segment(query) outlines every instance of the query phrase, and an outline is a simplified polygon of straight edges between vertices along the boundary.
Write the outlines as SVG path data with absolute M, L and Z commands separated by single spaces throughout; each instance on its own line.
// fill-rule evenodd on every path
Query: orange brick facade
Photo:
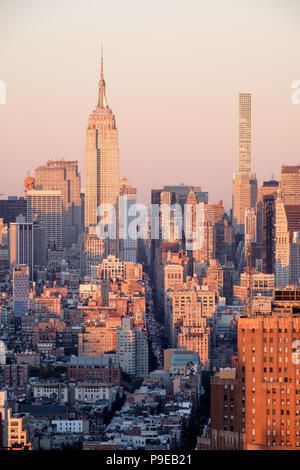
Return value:
M 238 375 L 241 398 L 240 407 L 241 427 L 245 429 L 245 449 L 298 449 L 300 445 L 300 364 L 296 364 L 296 341 L 300 340 L 300 319 L 299 314 L 293 314 L 292 307 L 275 310 L 270 316 L 245 317 L 238 320 Z

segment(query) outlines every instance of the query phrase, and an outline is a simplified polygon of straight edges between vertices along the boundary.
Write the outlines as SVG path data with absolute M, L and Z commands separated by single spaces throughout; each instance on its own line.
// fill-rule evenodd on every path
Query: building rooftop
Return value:
M 71 357 L 70 360 L 70 364 L 69 362 L 70 367 L 118 367 L 117 362 L 113 360 L 114 359 L 109 356 L 105 355 L 101 356 L 93 356 L 95 357 L 89 356 L 85 356 Z
M 66 414 L 67 410 L 66 406 L 60 405 L 46 405 L 40 404 L 32 405 L 20 404 L 19 407 L 19 412 L 22 413 L 28 413 L 33 415 L 36 414 Z

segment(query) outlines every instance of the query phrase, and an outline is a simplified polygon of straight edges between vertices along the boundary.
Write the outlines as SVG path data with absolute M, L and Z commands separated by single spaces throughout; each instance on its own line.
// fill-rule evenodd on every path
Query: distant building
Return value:
M 263 218 L 263 211 L 266 215 L 267 205 L 263 208 L 263 201 L 266 196 L 273 197 L 275 202 L 278 193 L 279 187 L 279 182 L 274 180 L 269 181 L 264 181 L 262 186 L 258 187 L 257 194 L 256 210 L 257 224 L 257 242 L 260 247 L 261 251 L 261 256 L 262 258 L 263 242 L 263 227 L 264 223 Z
M 25 217 L 17 217 L 18 221 L 10 224 L 9 233 L 10 262 L 11 267 L 15 265 L 22 264 L 28 265 L 31 275 L 31 279 L 33 274 L 34 259 L 34 250 L 33 223 L 25 223 Z
M 22 394 L 26 392 L 26 390 L 29 378 L 29 368 L 27 364 L 17 365 L 19 364 L 7 364 L 1 366 L 3 379 L 3 386 L 9 390 L 15 392 L 15 394 Z
M 254 207 L 250 208 L 247 208 L 245 214 L 245 248 L 247 252 L 247 246 L 250 246 L 251 243 L 255 243 L 256 241 L 256 212 Z
M 257 196 L 257 182 L 255 174 L 251 173 L 251 93 L 239 93 L 239 100 L 239 172 L 234 175 L 232 186 L 232 216 L 234 229 L 236 234 L 245 234 L 245 213 L 248 208 L 255 208 Z
M 254 208 L 256 204 L 257 192 L 257 183 L 256 176 L 253 174 L 247 175 L 249 174 L 236 173 L 233 180 L 232 187 L 232 201 L 233 223 L 235 233 L 244 234 L 245 230 L 244 223 L 245 225 L 245 213 L 248 208 Z
M 134 221 L 137 215 L 136 210 L 136 188 L 131 187 L 130 183 L 124 176 L 120 181 L 119 213 L 119 231 L 120 255 L 122 260 L 136 263 L 137 257 L 137 233 L 134 229 Z
M 85 326 L 82 332 L 78 333 L 78 356 L 92 356 L 96 357 L 101 356 L 110 351 L 116 350 L 116 327 L 111 327 L 107 325 L 103 324 L 98 326 Z M 122 322 L 119 318 L 119 324 Z
M 9 417 L 8 411 L 7 390 L 0 390 L 0 429 L 1 449 L 2 447 L 6 448 L 8 444 L 8 415 Z
M 280 184 L 282 195 L 283 201 L 285 205 L 300 205 L 300 165 L 289 166 L 287 165 L 282 165 L 281 176 L 281 180 Z
M 263 273 L 270 274 L 274 273 L 275 265 L 274 267 L 275 259 L 275 199 L 274 195 L 267 195 L 263 196 L 262 209 L 262 243 L 263 265 Z
M 19 365 L 26 364 L 33 367 L 40 367 L 40 354 L 36 352 L 32 351 L 24 351 L 26 352 L 18 353 L 17 354 L 17 362 Z
M 125 372 L 141 376 L 146 376 L 149 371 L 148 342 L 144 332 L 141 328 L 135 328 L 134 325 L 133 318 L 129 317 L 122 318 L 122 326 L 117 329 L 117 340 L 116 338 L 117 345 L 117 359 L 120 364 L 121 369 Z
M 201 364 L 199 356 L 197 352 L 180 349 L 167 350 L 164 351 L 164 364 L 169 363 L 169 369 L 165 366 L 163 370 L 170 370 L 170 376 L 173 377 L 180 376 L 184 377 L 192 373 L 201 376 Z M 171 356 L 167 359 L 168 355 Z
M 87 356 L 71 357 L 69 366 L 68 367 L 68 380 L 74 382 L 81 380 L 87 381 L 89 379 L 96 379 L 102 382 L 109 383 L 120 386 L 121 380 L 121 370 L 116 360 L 114 360 L 107 355 L 97 356 L 91 357 Z
M 31 437 L 30 426 L 29 428 L 30 415 L 28 414 L 18 413 L 12 414 L 11 409 L 8 409 L 8 438 L 7 445 L 9 450 L 32 450 L 32 446 L 30 441 Z
M 13 280 L 12 278 L 13 286 L 13 309 L 14 313 L 17 317 L 21 317 L 22 313 L 28 312 L 29 292 L 29 269 L 27 265 L 15 265 L 13 268 Z
M 110 406 L 114 400 L 114 396 L 113 392 L 112 385 L 98 381 L 86 380 L 88 381 L 79 382 L 75 384 L 75 401 L 86 403 L 95 403 L 100 400 L 107 400 Z
M 199 185 L 186 185 L 183 184 L 179 185 L 164 185 L 163 190 L 169 191 L 173 193 L 175 198 L 175 202 L 182 205 L 182 209 L 186 201 L 186 200 L 191 190 L 195 194 L 197 199 L 197 203 L 202 202 L 206 204 L 208 203 L 208 192 L 204 192 L 202 191 L 202 187 Z
M 88 434 L 89 428 L 88 423 L 89 425 L 88 421 L 84 420 L 75 420 L 71 419 L 73 420 L 52 420 L 51 423 L 52 427 L 53 425 L 54 431 L 55 433 L 59 433 L 65 434 L 70 433 L 81 434 L 85 433 Z
M 243 272 L 240 277 L 240 285 L 234 285 L 234 300 L 240 300 L 243 305 L 246 301 L 250 291 L 253 298 L 258 297 L 267 297 L 272 298 L 273 294 L 274 286 L 274 274 L 266 274 L 255 271 L 253 271 L 250 277 L 248 272 Z
M 27 222 L 30 223 L 37 217 L 42 224 L 44 229 L 45 244 L 46 250 L 50 247 L 55 247 L 56 250 L 62 250 L 62 200 L 61 191 L 55 190 L 30 190 L 27 194 Z
M 78 171 L 78 161 L 66 161 L 62 159 L 58 161 L 48 160 L 46 165 L 36 168 L 34 177 L 35 181 L 35 189 L 40 190 L 57 190 L 61 191 L 62 212 L 62 247 L 69 247 L 76 242 L 83 229 L 82 223 L 80 188 L 80 175 Z
M 292 450 L 300 447 L 299 423 L 300 363 L 299 359 L 300 323 L 299 313 L 300 299 L 300 291 L 293 289 L 275 290 L 274 305 L 270 311 L 261 315 L 254 312 L 248 316 L 241 316 L 238 321 L 238 359 L 239 407 L 238 411 L 241 421 L 241 431 L 245 433 L 245 450 Z
M 113 255 L 109 255 L 108 257 L 104 259 L 98 266 L 98 270 L 97 274 L 99 279 L 107 279 L 111 281 L 124 280 L 142 280 L 142 265 L 134 262 L 128 261 L 123 261 L 117 258 Z
M 34 268 L 38 266 L 44 266 L 46 263 L 46 257 L 45 234 L 44 227 L 35 216 L 32 223 L 25 222 L 25 218 L 22 216 L 18 216 L 15 222 L 11 223 L 9 229 L 9 245 L 10 265 L 11 267 L 17 264 L 28 264 L 30 271 L 30 278 L 33 279 Z
M 210 379 L 211 412 L 210 410 L 211 422 L 211 431 L 210 450 L 243 450 L 244 446 L 244 435 L 240 430 L 241 422 L 239 415 L 239 390 L 236 369 L 225 368 L 220 370 Z
M 240 93 L 239 96 L 239 149 L 238 147 L 239 155 L 239 173 L 251 173 L 251 93 Z
M 9 224 L 16 221 L 16 217 L 21 215 L 25 217 L 27 216 L 27 201 L 22 197 L 13 196 L 9 196 L 8 199 L 0 199 L 0 216 L 5 224 Z
M 47 398 L 56 400 L 63 404 L 68 402 L 68 387 L 66 383 L 53 380 L 48 380 L 46 379 L 34 384 L 33 387 L 33 395 L 35 399 Z
M 300 236 L 300 205 L 285 205 L 282 198 L 278 197 L 276 201 L 276 212 L 275 235 L 275 279 L 276 287 L 284 287 L 293 281 L 298 284 L 300 275 L 299 257 L 300 255 L 300 246 L 299 242 Z
M 89 116 L 86 134 L 85 161 L 85 229 L 87 233 L 90 226 L 96 226 L 100 219 L 98 208 L 105 204 L 111 204 L 116 210 L 119 196 L 119 161 L 118 132 L 115 117 L 107 102 L 105 84 L 103 72 L 103 56 L 101 56 L 101 67 L 99 85 L 98 101 L 97 105 Z M 108 220 L 109 225 L 114 226 L 114 220 Z
M 92 268 L 94 266 L 98 266 L 102 261 L 104 257 L 105 251 L 104 240 L 98 237 L 95 227 L 89 227 L 89 233 L 83 233 L 81 241 L 81 259 L 80 263 L 81 267 L 81 274 L 84 275 L 91 276 Z
M 178 326 L 178 337 L 177 341 L 178 347 L 189 351 L 193 351 L 199 354 L 202 369 L 209 370 L 210 366 L 211 331 L 211 329 L 206 318 L 203 318 L 201 312 L 201 302 L 191 302 L 186 307 L 184 316 L 181 322 Z

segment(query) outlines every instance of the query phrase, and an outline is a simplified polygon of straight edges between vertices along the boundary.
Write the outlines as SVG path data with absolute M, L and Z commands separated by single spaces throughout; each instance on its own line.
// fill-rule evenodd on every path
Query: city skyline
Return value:
M 201 2 L 190 2 L 191 8 L 183 12 L 179 2 L 172 2 L 172 16 L 168 17 L 169 2 L 165 2 L 157 19 L 158 1 L 139 9 L 135 1 L 129 2 L 123 26 L 110 20 L 111 6 L 106 2 L 89 2 L 91 9 L 84 9 L 82 2 L 76 2 L 71 22 L 64 23 L 70 3 L 64 2 L 55 21 L 57 37 L 50 36 L 49 26 L 54 19 L 51 3 L 27 2 L 27 9 L 33 15 L 21 24 L 18 14 L 23 8 L 18 2 L 2 2 L 4 24 L 0 34 L 3 44 L 3 70 L 1 80 L 5 80 L 7 91 L 7 103 L 0 107 L 1 135 L 1 154 L 7 156 L 6 176 L 1 192 L 6 195 L 23 195 L 23 181 L 27 172 L 51 159 L 79 160 L 79 167 L 83 178 L 85 120 L 93 105 L 98 76 L 100 43 L 104 42 L 106 66 L 106 77 L 110 84 L 108 101 L 116 114 L 120 138 L 120 177 L 126 175 L 137 190 L 138 201 L 149 204 L 151 189 L 166 184 L 200 184 L 209 194 L 209 202 L 216 202 L 223 198 L 227 211 L 231 206 L 231 188 L 232 174 L 238 170 L 238 140 L 237 113 L 238 93 L 245 92 L 252 94 L 252 161 L 259 185 L 273 175 L 279 180 L 281 164 L 298 164 L 300 146 L 297 136 L 300 107 L 292 104 L 292 82 L 297 79 L 296 46 L 299 34 L 295 20 L 299 6 L 296 2 L 261 2 L 260 6 L 251 6 L 251 2 L 243 2 L 243 9 L 235 1 L 216 2 L 210 7 Z M 77 39 L 76 32 L 80 25 L 86 27 L 88 20 L 93 26 L 99 12 L 102 31 L 92 29 L 89 37 Z M 15 39 L 11 35 L 18 25 L 25 41 L 17 51 Z M 32 24 L 36 28 L 35 33 L 40 35 L 42 49 L 36 45 L 28 27 Z M 14 139 L 13 116 L 21 120 L 18 139 Z M 16 67 L 24 67 L 27 60 L 26 71 L 21 82 L 16 79 Z M 133 7 L 137 7 L 134 21 L 127 15 Z M 125 41 L 120 39 L 125 29 L 131 25 Z M 132 47 L 139 32 L 139 47 Z M 215 37 L 210 34 L 212 24 L 217 32 Z M 179 21 L 184 23 L 179 34 L 177 26 Z M 272 20 L 268 15 L 272 3 Z M 227 71 L 226 60 L 231 67 L 231 72 Z M 161 169 L 160 173 L 154 170 L 157 164 Z M 192 27 L 188 32 L 186 25 L 191 23 Z M 115 35 L 117 26 L 121 36 Z M 117 2 L 119 9 L 123 8 L 121 2 Z M 278 32 L 284 32 L 279 41 Z M 151 29 L 153 17 L 155 28 Z
M 2 165 L 0 196 L 0 451 L 66 451 L 105 450 L 100 457 L 105 464 L 189 464 L 202 461 L 203 450 L 300 450 L 300 83 L 298 58 L 300 0 L 33 0 L 1 0 L 0 5 L 0 34 L 2 67 L 0 71 L 0 150 Z

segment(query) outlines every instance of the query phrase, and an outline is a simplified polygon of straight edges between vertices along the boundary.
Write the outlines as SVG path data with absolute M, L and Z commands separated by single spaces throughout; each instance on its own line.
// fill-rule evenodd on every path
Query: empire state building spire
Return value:
M 108 108 L 106 96 L 105 91 L 105 84 L 103 70 L 103 46 L 101 46 L 101 62 L 100 75 L 99 88 L 98 107 L 103 109 L 104 108 Z
M 87 234 L 89 227 L 96 227 L 100 219 L 99 220 L 98 210 L 99 206 L 107 204 L 117 207 L 119 194 L 119 162 L 118 131 L 116 124 L 115 116 L 112 111 L 108 106 L 105 93 L 105 84 L 103 72 L 103 53 L 101 49 L 101 62 L 98 101 L 96 108 L 89 115 L 86 133 L 85 162 L 85 226 Z

